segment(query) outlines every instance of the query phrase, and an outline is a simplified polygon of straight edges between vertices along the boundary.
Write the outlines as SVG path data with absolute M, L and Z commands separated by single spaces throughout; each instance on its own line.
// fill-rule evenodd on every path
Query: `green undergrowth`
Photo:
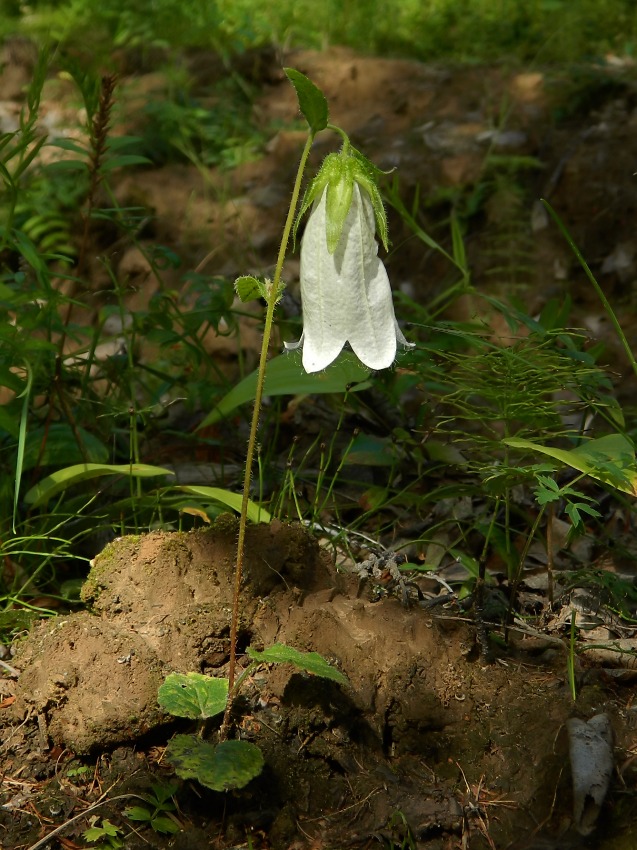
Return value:
M 396 292 L 397 316 L 414 347 L 398 353 L 396 367 L 374 374 L 346 350 L 323 372 L 306 374 L 297 353 L 273 353 L 267 367 L 254 485 L 246 489 L 250 522 L 297 519 L 343 555 L 360 562 L 371 553 L 386 570 L 373 590 L 374 598 L 396 591 L 405 605 L 429 604 L 417 582 L 428 577 L 448 590 L 438 598 L 475 622 L 481 651 L 492 636 L 505 643 L 510 626 L 533 621 L 573 590 L 587 588 L 622 621 L 634 623 L 637 598 L 631 579 L 590 563 L 613 555 L 617 526 L 632 527 L 637 483 L 634 422 L 617 400 L 602 348 L 572 324 L 570 299 L 551 300 L 534 316 L 523 301 L 531 247 L 520 225 L 525 202 L 522 176 L 536 161 L 490 158 L 474 191 L 448 199 L 443 246 L 422 227 L 420 195 L 408 207 L 396 179 L 385 181 L 385 197 L 414 239 L 444 260 L 448 282 L 426 306 Z M 0 135 L 0 556 L 0 633 L 9 642 L 35 618 L 78 607 L 89 560 L 115 535 L 202 527 L 224 512 L 242 510 L 241 474 L 249 405 L 259 396 L 257 376 L 242 361 L 240 335 L 246 300 L 270 297 L 269 281 L 246 275 L 236 282 L 195 268 L 173 248 L 141 236 L 150 211 L 118 204 L 113 176 L 146 167 L 154 155 L 147 139 L 113 132 L 117 89 L 114 76 L 71 73 L 86 116 L 76 139 L 50 139 L 40 130 L 40 103 L 50 58 L 41 55 L 17 130 Z M 169 742 L 164 756 L 179 778 L 218 792 L 241 789 L 262 772 L 265 758 L 256 743 L 228 736 L 237 724 L 232 705 L 250 675 L 261 665 L 287 664 L 334 687 L 347 687 L 345 675 L 317 654 L 275 644 L 261 651 L 248 647 L 238 678 L 172 673 L 161 687 L 157 698 L 164 712 L 192 724 Z M 474 286 L 464 240 L 487 201 L 502 211 L 484 242 L 492 271 L 508 300 L 479 292 Z M 154 790 L 124 814 L 131 820 L 163 834 L 179 830 L 172 785 Z M 120 277 L 114 258 L 122 245 L 138 248 L 157 284 L 146 305 L 130 309 L 130 280 Z M 547 204 L 547 210 L 586 271 L 636 375 L 637 363 L 616 314 L 561 222 Z M 236 376 L 230 379 L 204 344 L 209 333 L 224 334 L 236 343 Z M 195 144 L 185 128 L 180 152 L 198 166 L 225 165 L 209 141 Z M 101 819 L 84 836 L 103 847 L 121 847 L 120 829 Z M 576 696 L 577 621 L 570 617 L 568 672 Z M 411 846 L 412 836 L 397 812 L 389 822 L 398 846 Z M 473 299 L 472 319 L 452 318 L 459 298 Z M 543 573 L 542 591 L 534 596 L 524 580 L 529 570 Z M 301 335 L 298 321 L 278 318 L 282 338 Z M 159 135 L 176 135 L 164 125 Z
M 215 745 L 201 738 L 207 721 L 225 713 L 230 699 L 240 693 L 242 685 L 261 665 L 287 664 L 299 671 L 345 686 L 349 683 L 346 677 L 317 653 L 300 651 L 282 644 L 275 644 L 260 652 L 248 647 L 247 654 L 250 661 L 230 690 L 228 678 L 212 677 L 195 673 L 169 675 L 159 689 L 158 700 L 161 707 L 172 716 L 198 721 L 200 734 L 178 734 L 171 739 L 165 754 L 178 776 L 184 779 L 194 779 L 213 791 L 225 791 L 242 788 L 262 772 L 264 765 L 263 754 L 258 746 L 246 740 L 224 738 Z
M 45 54 L 36 68 L 19 129 L 0 139 L 4 209 L 1 221 L 0 434 L 2 449 L 0 550 L 8 566 L 2 578 L 0 624 L 10 633 L 33 613 L 77 604 L 86 562 L 113 534 L 138 533 L 152 528 L 183 529 L 210 522 L 224 510 L 238 511 L 239 450 L 229 447 L 228 434 L 246 426 L 246 406 L 255 396 L 256 374 L 231 383 L 204 346 L 209 331 L 237 336 L 241 324 L 232 281 L 191 269 L 171 248 L 137 238 L 147 210 L 119 206 L 111 189 L 112 175 L 146 165 L 139 138 L 111 133 L 117 95 L 113 79 L 75 73 L 76 91 L 86 110 L 83 141 L 47 138 L 38 127 L 41 92 L 50 65 Z M 426 308 L 397 293 L 399 316 L 408 317 L 415 351 L 400 355 L 396 370 L 373 375 L 347 351 L 324 374 L 306 375 L 296 354 L 273 356 L 268 368 L 264 419 L 249 515 L 252 521 L 293 518 L 328 533 L 333 545 L 353 553 L 371 540 L 397 548 L 419 571 L 436 571 L 455 561 L 465 568 L 464 593 L 485 577 L 486 560 L 495 558 L 510 588 L 517 587 L 528 547 L 546 533 L 547 519 L 563 518 L 572 525 L 570 541 L 590 532 L 609 545 L 598 503 L 608 497 L 627 499 L 634 491 L 633 426 L 616 402 L 601 348 L 571 326 L 570 301 L 549 302 L 536 318 L 526 314 L 519 284 L 530 247 L 525 244 L 492 267 L 517 298 L 516 305 L 478 294 L 472 286 L 462 235 L 485 200 L 509 213 L 502 218 L 514 227 L 525 198 L 516 185 L 521 172 L 537 164 L 491 159 L 472 197 L 453 197 L 448 250 L 420 227 L 420 196 L 407 208 L 396 180 L 386 186 L 387 199 L 423 246 L 445 256 L 451 283 Z M 94 297 L 90 246 L 106 232 L 115 244 L 122 240 L 141 249 L 159 286 L 144 309 L 127 309 L 128 283 L 120 278 L 105 253 L 98 259 L 110 283 L 89 325 L 84 305 Z M 175 486 L 174 443 L 215 462 L 215 482 Z M 481 304 L 472 323 L 444 319 L 460 296 L 471 296 Z M 501 230 L 484 243 L 494 256 L 513 231 Z M 488 315 L 503 319 L 509 332 L 495 337 Z M 282 318 L 286 336 L 300 331 Z M 507 185 L 515 200 L 502 201 Z
M 523 61 L 536 60 L 544 63 L 586 60 L 603 57 L 608 53 L 633 54 L 637 40 L 637 17 L 631 0 L 539 0 L 533 3 L 521 3 L 516 0 L 395 0 L 358 0 L 344 4 L 334 0 L 316 5 L 305 0 L 269 0 L 256 6 L 249 0 L 222 0 L 212 3 L 143 0 L 133 5 L 114 0 L 96 5 L 85 0 L 66 0 L 62 4 L 38 1 L 27 4 L 16 0 L 2 0 L 4 31 L 19 27 L 24 31 L 44 35 L 100 55 L 109 55 L 104 46 L 135 48 L 143 58 L 160 49 L 206 48 L 226 55 L 271 42 L 283 45 L 321 48 L 329 44 L 344 44 L 375 55 L 405 56 L 427 61 L 492 61 L 494 57 L 508 57 Z

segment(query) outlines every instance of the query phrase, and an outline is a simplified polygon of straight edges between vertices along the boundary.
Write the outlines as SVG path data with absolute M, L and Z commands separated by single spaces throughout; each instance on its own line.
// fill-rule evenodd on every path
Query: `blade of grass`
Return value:
M 29 407 L 33 377 L 33 372 L 28 361 L 25 363 L 27 378 L 27 383 L 25 389 L 18 397 L 23 399 L 20 421 L 15 477 L 14 482 L 14 497 L 12 522 L 13 532 L 16 533 L 16 523 L 20 489 L 22 477 L 27 431 L 27 426 Z
M 541 199 L 543 204 L 549 213 L 570 246 L 599 297 L 606 312 L 614 328 L 627 356 L 633 370 L 637 376 L 637 362 L 615 313 L 610 304 L 603 291 L 563 222 L 551 205 L 546 199 Z

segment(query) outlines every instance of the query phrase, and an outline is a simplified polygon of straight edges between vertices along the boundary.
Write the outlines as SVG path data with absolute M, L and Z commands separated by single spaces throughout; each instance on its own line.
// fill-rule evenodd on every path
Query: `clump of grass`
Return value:
M 227 380 L 208 356 L 203 340 L 207 330 L 224 324 L 228 334 L 237 328 L 232 310 L 233 290 L 231 281 L 185 271 L 183 292 L 175 293 L 164 284 L 164 270 L 179 268 L 181 259 L 160 245 L 141 247 L 136 234 L 147 211 L 122 209 L 111 194 L 110 177 L 116 170 L 146 163 L 127 136 L 112 136 L 110 125 L 116 95 L 115 78 L 76 70 L 74 76 L 87 112 L 83 136 L 49 140 L 38 123 L 42 89 L 50 64 L 44 52 L 36 67 L 18 130 L 0 137 L 0 193 L 3 201 L 0 223 L 0 554 L 5 565 L 0 580 L 0 611 L 28 607 L 45 593 L 58 604 L 72 604 L 78 595 L 70 587 L 88 559 L 113 533 L 181 523 L 180 507 L 189 499 L 174 492 L 161 501 L 157 489 L 131 483 L 126 470 L 143 463 L 144 444 L 170 425 L 167 411 L 173 403 L 212 406 L 214 397 L 227 390 Z M 131 314 L 126 305 L 126 282 L 115 273 L 106 255 L 100 259 L 111 280 L 112 291 L 94 292 L 95 241 L 98 228 L 113 239 L 137 246 L 147 257 L 159 290 L 145 309 Z M 98 356 L 108 318 L 119 319 L 121 343 L 106 356 Z M 140 337 L 156 346 L 153 359 L 136 356 Z M 89 326 L 84 317 L 87 303 L 95 303 L 95 322 Z M 112 476 L 106 485 L 92 475 L 94 467 Z M 39 157 L 48 148 L 55 148 L 55 157 Z

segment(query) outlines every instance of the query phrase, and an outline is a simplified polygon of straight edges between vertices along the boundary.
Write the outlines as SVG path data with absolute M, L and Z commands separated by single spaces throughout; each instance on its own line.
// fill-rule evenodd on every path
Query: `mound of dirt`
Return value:
M 483 669 L 476 660 L 472 627 L 453 616 L 435 619 L 421 609 L 405 609 L 396 598 L 373 603 L 350 576 L 335 574 L 329 559 L 303 527 L 277 523 L 250 527 L 247 544 L 246 579 L 241 602 L 241 646 L 262 647 L 277 642 L 321 653 L 348 676 L 349 687 L 306 676 L 285 665 L 255 674 L 240 700 L 240 735 L 257 743 L 265 753 L 266 771 L 245 790 L 225 799 L 225 837 L 259 822 L 273 847 L 289 847 L 303 833 L 336 848 L 345 833 L 353 843 L 385 835 L 399 812 L 421 848 L 454 846 L 447 842 L 484 836 L 501 847 L 550 816 L 556 793 L 561 818 L 568 818 L 570 797 L 563 767 L 567 759 L 564 723 L 574 710 L 565 679 L 565 661 L 508 661 Z M 5 747 L 9 753 L 27 745 L 15 728 L 37 730 L 31 746 L 84 754 L 168 739 L 167 718 L 157 706 L 157 688 L 167 672 L 195 670 L 222 675 L 227 661 L 236 521 L 225 516 L 207 531 L 126 537 L 111 543 L 95 561 L 83 593 L 92 610 L 42 623 L 24 640 L 14 661 L 20 672 Z M 595 686 L 582 689 L 578 712 L 607 709 L 621 728 L 620 712 Z M 221 796 L 202 790 L 214 811 Z

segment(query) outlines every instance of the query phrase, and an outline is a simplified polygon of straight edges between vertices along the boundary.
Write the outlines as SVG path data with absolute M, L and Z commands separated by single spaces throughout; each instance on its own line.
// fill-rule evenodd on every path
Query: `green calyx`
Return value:
M 299 221 L 314 201 L 321 197 L 327 186 L 327 246 L 330 254 L 334 253 L 340 240 L 345 220 L 351 206 L 354 182 L 358 183 L 370 198 L 374 212 L 377 233 L 385 249 L 388 250 L 388 232 L 386 215 L 382 200 L 376 181 L 382 172 L 346 141 L 339 153 L 329 154 L 325 159 L 317 175 L 307 188 L 294 227 L 295 238 Z

